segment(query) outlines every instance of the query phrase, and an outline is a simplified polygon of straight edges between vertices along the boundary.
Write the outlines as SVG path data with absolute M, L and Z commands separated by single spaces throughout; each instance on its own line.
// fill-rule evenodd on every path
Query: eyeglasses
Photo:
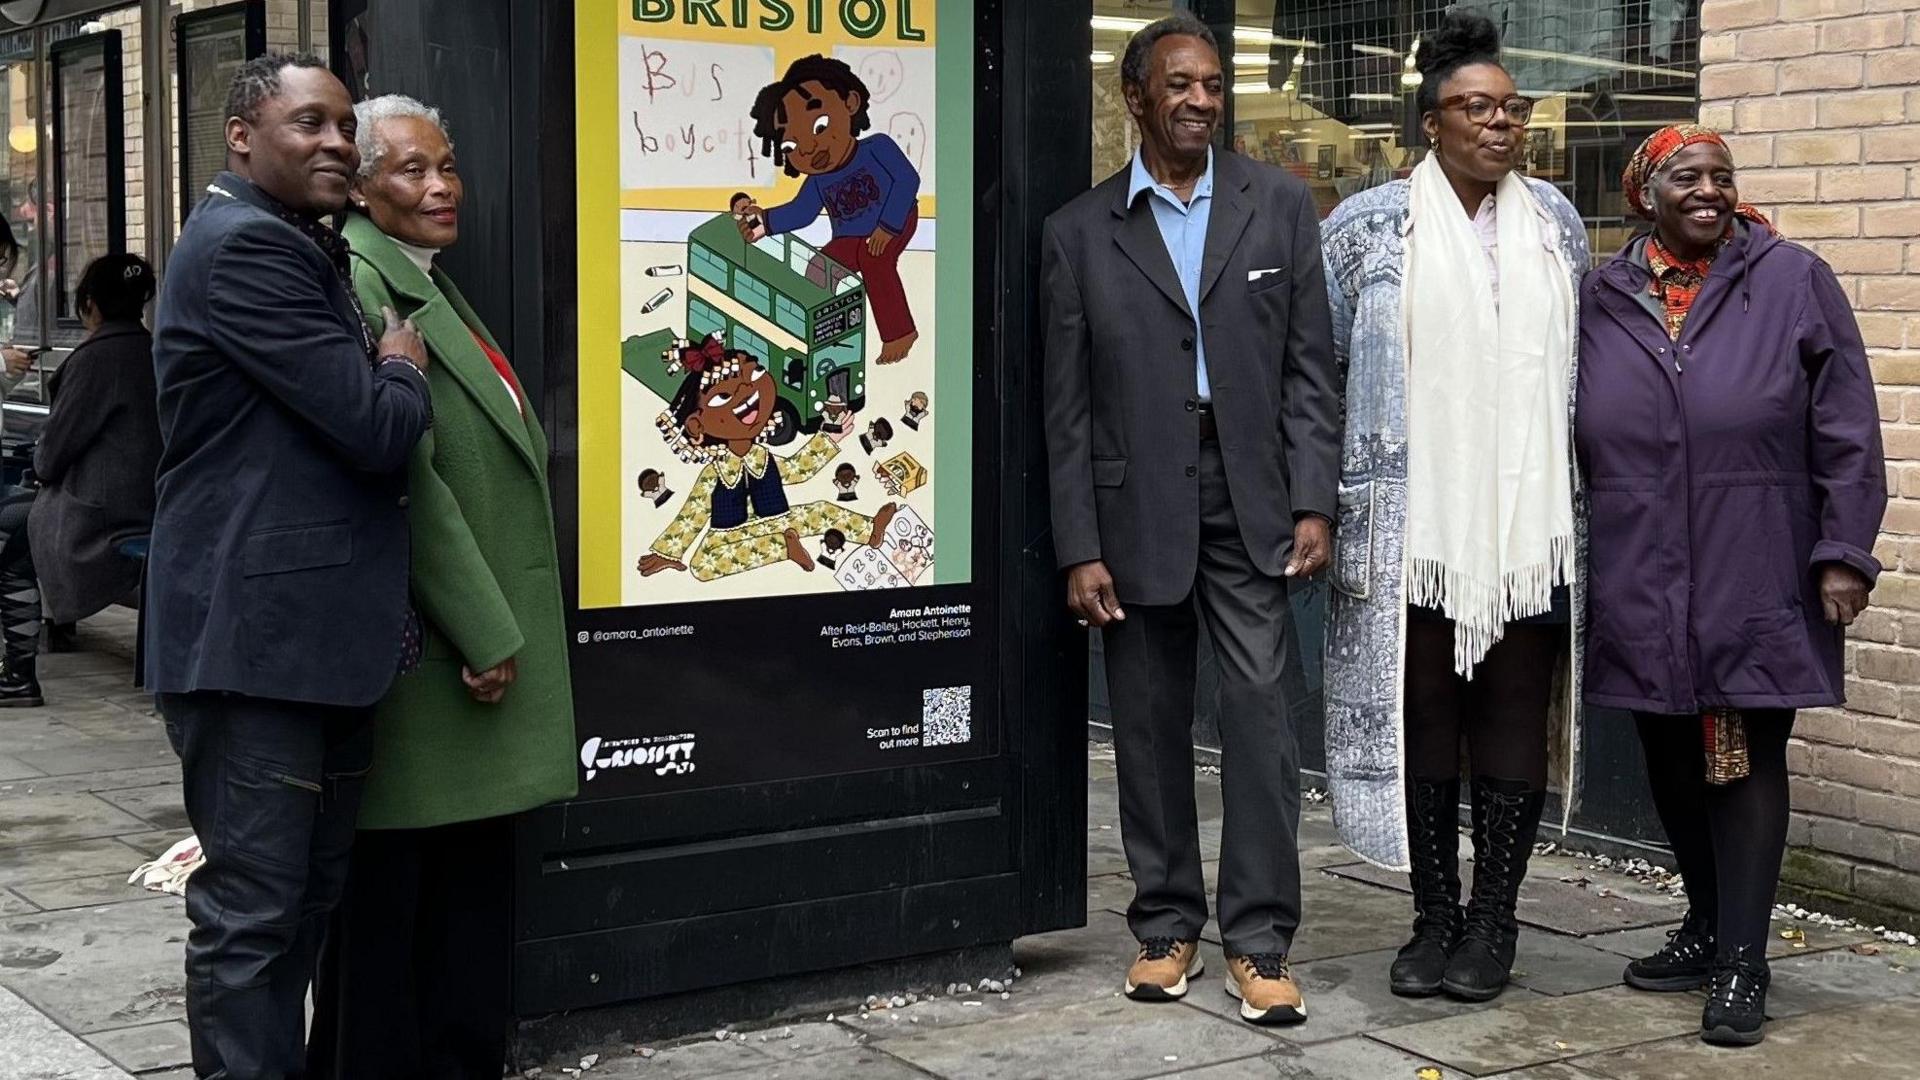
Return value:
M 1501 101 L 1482 95 L 1457 95 L 1438 101 L 1438 109 L 1461 108 L 1471 123 L 1484 127 L 1491 122 L 1497 110 L 1504 112 L 1509 122 L 1523 127 L 1530 120 L 1535 104 L 1532 99 L 1517 95 Z

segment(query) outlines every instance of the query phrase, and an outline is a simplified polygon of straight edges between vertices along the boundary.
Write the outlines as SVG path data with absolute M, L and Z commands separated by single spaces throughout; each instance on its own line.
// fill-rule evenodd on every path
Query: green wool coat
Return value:
M 436 268 L 430 279 L 366 217 L 354 214 L 342 229 L 351 246 L 354 286 L 377 338 L 383 306 L 412 319 L 429 347 L 433 424 L 413 454 L 409 470 L 413 600 L 427 628 L 419 670 L 399 678 L 376 712 L 376 752 L 359 821 L 361 829 L 422 828 L 524 811 L 577 794 L 574 727 L 562 593 L 546 464 L 548 447 L 531 402 L 523 419 L 474 334 L 496 344 L 452 282 Z M 517 678 L 497 705 L 475 703 L 462 680 L 462 664 L 478 673 L 510 657 L 517 658 Z

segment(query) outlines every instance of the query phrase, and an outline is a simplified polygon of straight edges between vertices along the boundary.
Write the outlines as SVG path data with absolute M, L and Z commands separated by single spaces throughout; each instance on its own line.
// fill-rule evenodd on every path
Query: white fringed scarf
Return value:
M 1574 332 L 1572 287 L 1541 205 L 1519 176 L 1509 172 L 1495 190 L 1499 303 L 1493 304 L 1487 260 L 1472 225 L 1434 155 L 1429 155 L 1412 173 L 1403 325 L 1408 361 L 1408 467 L 1407 598 L 1410 603 L 1440 610 L 1455 621 L 1455 670 L 1467 677 L 1504 633 L 1505 623 L 1549 610 L 1553 588 L 1571 579 L 1574 552 L 1567 391 Z

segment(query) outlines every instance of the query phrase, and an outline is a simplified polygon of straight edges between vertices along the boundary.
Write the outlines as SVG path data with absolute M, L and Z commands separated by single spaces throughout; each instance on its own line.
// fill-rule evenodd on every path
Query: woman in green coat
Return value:
M 357 106 L 361 165 L 344 234 L 352 248 L 355 288 L 365 313 L 389 309 L 414 321 L 430 350 L 434 422 L 409 467 L 413 599 L 423 625 L 423 655 L 417 669 L 399 678 L 376 714 L 376 750 L 359 824 L 346 895 L 336 914 L 316 985 L 309 1076 L 367 1079 L 501 1077 L 509 1018 L 511 815 L 576 794 L 575 744 L 563 607 L 542 426 L 500 348 L 433 258 L 456 240 L 463 188 L 439 112 L 395 94 Z

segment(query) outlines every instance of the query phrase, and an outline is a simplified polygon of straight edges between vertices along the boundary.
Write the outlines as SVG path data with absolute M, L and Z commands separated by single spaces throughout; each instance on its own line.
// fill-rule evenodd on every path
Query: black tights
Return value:
M 1698 717 L 1635 713 L 1655 805 L 1682 873 L 1692 909 L 1714 921 L 1722 955 L 1744 946 L 1755 960 L 1765 957 L 1771 912 L 1776 894 L 1789 816 L 1789 787 L 1785 752 L 1795 713 L 1790 710 L 1753 710 L 1743 712 L 1749 746 L 1750 776 L 1726 785 L 1706 783 L 1702 729 Z
M 1409 614 L 1406 659 L 1406 730 L 1408 770 L 1412 779 L 1443 782 L 1458 776 L 1461 738 L 1466 737 L 1473 776 L 1524 781 L 1534 790 L 1545 789 L 1548 760 L 1547 723 L 1554 672 L 1567 639 L 1567 627 L 1553 624 L 1511 623 L 1468 680 L 1454 671 L 1454 623 L 1449 620 Z

